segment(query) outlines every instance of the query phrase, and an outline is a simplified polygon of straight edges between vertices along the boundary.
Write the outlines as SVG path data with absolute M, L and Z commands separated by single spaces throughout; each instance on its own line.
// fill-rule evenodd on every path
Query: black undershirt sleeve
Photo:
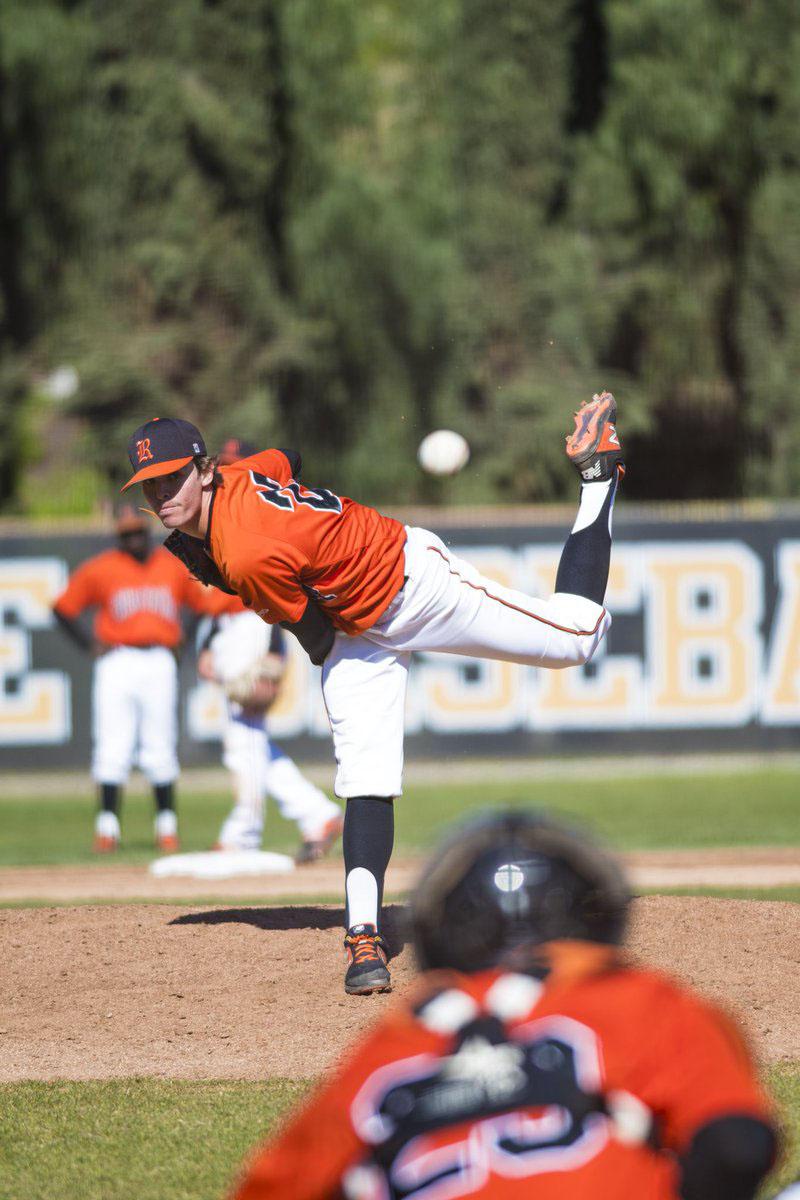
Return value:
M 282 629 L 280 625 L 276 624 L 271 627 L 271 633 L 268 652 L 281 657 L 286 657 L 286 640 Z
M 53 614 L 61 628 L 74 643 L 83 650 L 90 650 L 93 644 L 92 636 L 85 630 L 78 620 L 67 617 L 54 608 Z
M 294 634 L 298 639 L 314 665 L 321 665 L 332 647 L 335 636 L 334 628 L 328 617 L 324 614 L 314 600 L 309 598 L 305 612 L 298 622 L 280 622 L 282 628 Z
M 755 1118 L 744 1116 L 729 1116 L 709 1123 L 698 1131 L 681 1162 L 680 1200 L 753 1200 L 761 1181 L 773 1165 L 777 1150 L 776 1133 L 769 1124 Z
M 288 460 L 292 474 L 292 478 L 296 481 L 300 481 L 302 466 L 302 461 L 300 453 L 294 450 L 277 447 L 278 451 L 283 454 Z

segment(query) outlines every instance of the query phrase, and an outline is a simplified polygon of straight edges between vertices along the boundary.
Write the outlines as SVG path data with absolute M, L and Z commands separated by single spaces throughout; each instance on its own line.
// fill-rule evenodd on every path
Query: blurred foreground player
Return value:
M 485 817 L 456 832 L 432 857 L 411 900 L 411 933 L 423 975 L 414 992 L 350 1050 L 333 1073 L 250 1166 L 234 1200 L 455 1200 L 461 1196 L 540 1200 L 751 1200 L 775 1157 L 776 1135 L 771 1112 L 739 1033 L 727 1017 L 682 984 L 628 961 L 620 948 L 630 896 L 618 865 L 598 847 L 540 815 L 510 812 Z
M 173 787 L 180 771 L 176 752 L 178 679 L 175 652 L 184 637 L 179 617 L 182 605 L 204 613 L 204 592 L 183 565 L 160 545 L 153 549 L 146 518 L 129 504 L 119 509 L 116 521 L 117 545 L 78 566 L 52 608 L 60 625 L 76 644 L 95 655 L 92 685 L 92 775 L 99 788 L 99 811 L 96 818 L 94 848 L 97 853 L 115 851 L 120 837 L 119 809 L 121 789 L 136 763 L 152 784 L 156 806 L 155 843 L 163 853 L 178 850 L 178 830 Z M 92 634 L 88 633 L 78 618 L 88 609 L 96 610 Z
M 402 794 L 405 703 L 409 667 L 413 652 L 442 652 L 557 669 L 588 663 L 612 623 L 604 604 L 610 562 L 612 509 L 625 464 L 616 428 L 616 403 L 610 392 L 601 392 L 579 408 L 565 452 L 582 479 L 578 515 L 562 550 L 553 594 L 545 600 L 502 586 L 456 555 L 430 530 L 407 526 L 345 496 L 301 483 L 301 456 L 294 450 L 268 449 L 219 469 L 207 455 L 202 434 L 187 421 L 150 419 L 130 436 L 128 451 L 133 473 L 124 488 L 141 483 L 148 503 L 171 534 L 165 543 L 200 579 L 235 594 L 267 623 L 284 625 L 298 637 L 313 662 L 322 666 L 322 690 L 333 738 L 337 767 L 335 793 L 347 801 L 343 839 L 346 906 L 347 994 L 363 994 L 391 990 L 386 949 L 379 925 L 385 874 L 394 844 L 394 797 Z
M 226 716 L 223 734 L 223 762 L 233 776 L 235 802 L 220 831 L 217 849 L 234 851 L 260 849 L 264 830 L 266 796 L 272 796 L 283 818 L 296 823 L 302 840 L 296 859 L 299 865 L 313 862 L 324 856 L 341 835 L 344 815 L 339 807 L 305 777 L 290 757 L 273 742 L 268 730 L 268 713 L 279 692 L 286 665 L 285 635 L 278 625 L 269 626 L 246 607 L 238 596 L 228 596 L 213 589 L 216 596 L 215 620 L 198 659 L 198 675 L 221 686 L 226 696 Z M 218 465 L 224 466 L 255 453 L 255 448 L 236 438 L 226 440 L 217 458 Z

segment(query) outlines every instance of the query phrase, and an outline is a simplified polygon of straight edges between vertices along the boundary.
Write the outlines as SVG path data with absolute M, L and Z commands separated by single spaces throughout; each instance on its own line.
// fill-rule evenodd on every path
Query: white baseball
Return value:
M 454 430 L 441 429 L 432 432 L 426 436 L 420 444 L 417 453 L 418 461 L 425 471 L 435 475 L 452 475 L 461 470 L 469 460 L 470 448 L 465 438 Z

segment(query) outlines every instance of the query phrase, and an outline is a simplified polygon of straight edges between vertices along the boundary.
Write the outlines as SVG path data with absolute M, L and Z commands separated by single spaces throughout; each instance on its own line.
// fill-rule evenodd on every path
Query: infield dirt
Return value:
M 312 899 L 337 897 L 343 888 L 343 864 L 335 857 L 289 873 L 216 879 L 200 879 L 181 876 L 156 877 L 144 866 L 99 861 L 86 865 L 13 866 L 0 869 L 0 903 L 74 903 L 90 901 L 190 901 L 198 899 L 243 900 Z M 688 887 L 771 887 L 800 884 L 800 849 L 793 847 L 742 847 L 693 850 L 647 851 L 623 856 L 634 888 L 654 890 Z M 391 861 L 386 880 L 386 897 L 400 900 L 413 884 L 421 869 L 422 859 L 397 855 Z
M 341 909 L 317 904 L 274 907 L 127 905 L 0 910 L 0 938 L 4 947 L 0 1036 L 0 1079 L 92 1079 L 143 1075 L 186 1079 L 300 1077 L 317 1076 L 365 1026 L 392 1002 L 392 997 L 348 998 L 342 991 Z M 636 900 L 629 946 L 634 956 L 676 974 L 737 1013 L 765 1061 L 799 1059 L 797 986 L 800 969 L 800 909 L 791 903 L 653 896 Z M 410 949 L 402 944 L 400 909 L 392 907 L 390 937 L 397 952 L 392 965 L 396 994 L 407 987 L 414 973 Z

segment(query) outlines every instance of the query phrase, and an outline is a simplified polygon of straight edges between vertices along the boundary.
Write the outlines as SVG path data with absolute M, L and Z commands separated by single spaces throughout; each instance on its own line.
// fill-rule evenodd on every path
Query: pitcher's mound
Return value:
M 0 1014 L 0 1080 L 72 1078 L 81 1079 L 146 1075 L 179 1078 L 226 1078 L 311 1077 L 319 1074 L 393 1000 L 393 996 L 347 997 L 343 991 L 342 911 L 328 906 L 186 908 L 172 905 L 134 905 L 0 911 L 0 941 L 3 945 L 3 1010 Z M 674 972 L 740 1015 L 762 1058 L 797 1058 L 796 987 L 792 986 L 800 956 L 800 908 L 788 903 L 685 897 L 649 897 L 636 901 L 629 947 L 644 962 Z M 396 993 L 404 991 L 413 975 L 412 954 L 402 943 L 402 924 L 394 907 L 386 931 L 397 954 L 391 965 Z

